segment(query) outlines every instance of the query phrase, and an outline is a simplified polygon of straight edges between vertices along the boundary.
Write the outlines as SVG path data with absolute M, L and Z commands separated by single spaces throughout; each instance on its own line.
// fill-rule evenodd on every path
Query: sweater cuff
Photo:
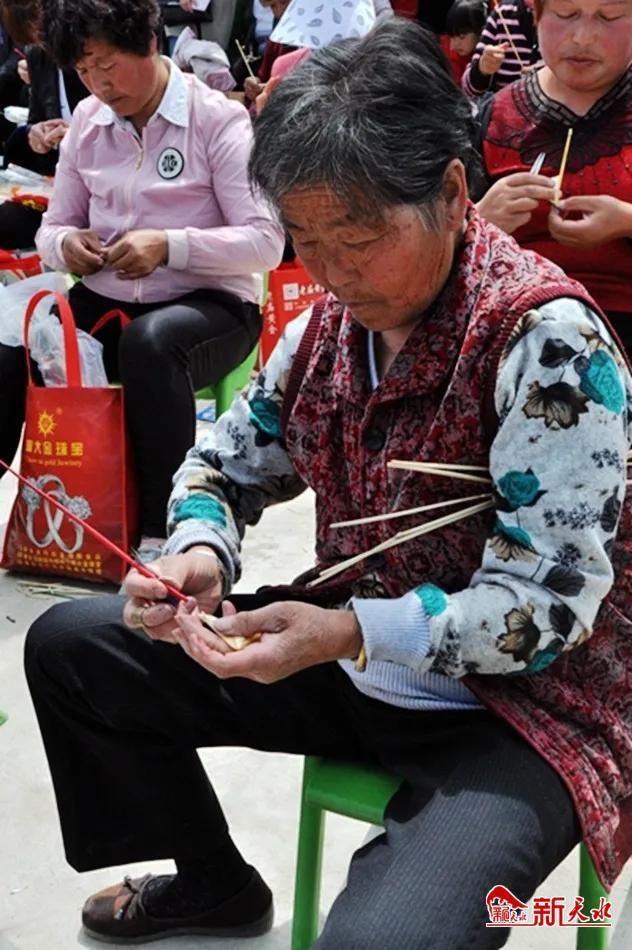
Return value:
M 65 260 L 63 249 L 63 244 L 68 235 L 77 229 L 70 227 L 66 227 L 60 229 L 54 239 L 53 250 L 58 262 L 61 264 L 61 269 L 68 270 Z
M 355 612 L 361 628 L 368 661 L 383 661 L 397 663 L 418 670 L 426 657 L 430 646 L 430 632 L 428 618 L 419 598 L 413 591 L 401 597 L 392 599 L 370 599 L 352 598 L 350 604 Z
M 195 545 L 203 545 L 212 548 L 219 558 L 224 568 L 226 584 L 224 594 L 226 595 L 236 580 L 236 573 L 235 566 L 227 545 L 221 536 L 209 529 L 208 524 L 192 519 L 179 525 L 177 529 L 167 540 L 163 548 L 163 555 L 180 554 L 185 552 Z
M 491 87 L 493 76 L 483 74 L 480 69 L 478 60 L 472 62 L 470 67 L 469 80 L 470 85 L 474 92 L 481 95 L 488 91 Z
M 167 237 L 168 249 L 167 266 L 172 269 L 181 270 L 187 269 L 189 264 L 189 243 L 186 229 L 166 229 L 165 233 Z

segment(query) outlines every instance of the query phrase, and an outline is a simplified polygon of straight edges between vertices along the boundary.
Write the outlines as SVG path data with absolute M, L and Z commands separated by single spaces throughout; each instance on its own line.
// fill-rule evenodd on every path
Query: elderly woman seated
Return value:
M 470 106 L 448 75 L 433 38 L 417 26 L 392 17 L 364 38 L 317 51 L 273 92 L 256 125 L 251 174 L 277 207 L 314 279 L 330 292 L 291 326 L 256 382 L 188 456 L 176 477 L 169 513 L 170 538 L 153 580 L 131 571 L 125 582 L 127 596 L 55 606 L 30 629 L 26 650 L 27 673 L 54 781 L 67 858 L 76 870 L 172 856 L 178 873 L 125 881 L 93 896 L 84 907 L 83 927 L 98 939 L 116 942 L 190 933 L 242 936 L 262 933 L 272 924 L 272 894 L 229 836 L 224 814 L 196 754 L 196 747 L 234 745 L 377 762 L 404 781 L 387 808 L 385 832 L 353 856 L 346 887 L 335 902 L 316 946 L 328 950 L 497 948 L 508 939 L 507 929 L 485 927 L 485 895 L 500 882 L 524 902 L 582 836 L 606 885 L 615 880 L 631 849 L 632 618 L 631 505 L 625 496 L 632 380 L 593 299 L 551 262 L 527 251 L 480 217 L 468 199 L 467 179 L 474 161 Z M 308 485 L 316 492 L 316 567 L 292 586 L 226 599 L 240 572 L 240 537 L 267 506 L 294 497 Z M 175 609 L 160 576 L 191 597 Z
M 483 153 L 490 189 L 479 204 L 480 213 L 515 237 L 521 245 L 547 256 L 585 285 L 609 317 L 628 353 L 632 353 L 632 296 L 630 289 L 632 263 L 632 0 L 535 0 L 543 66 L 495 96 L 484 120 Z M 562 183 L 555 182 L 570 129 L 573 133 Z
M 210 89 L 157 54 L 159 11 L 156 0 L 79 0 L 70 4 L 51 0 L 43 5 L 41 28 L 47 48 L 60 67 L 74 66 L 92 95 L 79 105 L 61 146 L 53 196 L 36 239 L 44 263 L 82 277 L 69 293 L 77 325 L 87 331 L 111 308 L 121 308 L 132 320 L 126 330 L 113 323 L 97 335 L 104 342 L 106 369 L 111 379 L 120 379 L 125 390 L 127 417 L 138 468 L 143 542 L 148 558 L 164 539 L 166 506 L 173 475 L 195 437 L 194 390 L 216 381 L 241 362 L 257 343 L 261 328 L 259 305 L 261 273 L 276 266 L 281 258 L 284 234 L 265 203 L 251 191 L 246 171 L 252 134 L 246 109 Z M 0 376 L 4 419 L 0 423 L 0 452 L 9 462 L 19 438 L 25 379 L 24 354 L 18 349 L 1 347 Z

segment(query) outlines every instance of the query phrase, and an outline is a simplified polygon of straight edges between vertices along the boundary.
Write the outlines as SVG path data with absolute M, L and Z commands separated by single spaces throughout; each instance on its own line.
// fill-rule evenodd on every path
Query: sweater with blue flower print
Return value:
M 366 671 L 359 674 L 350 661 L 340 663 L 364 693 L 409 708 L 466 708 L 478 704 L 472 693 L 458 680 L 468 672 L 507 675 L 536 672 L 589 637 L 599 608 L 614 581 L 609 552 L 615 536 L 626 485 L 626 459 L 632 435 L 632 380 L 600 319 L 577 300 L 559 299 L 525 314 L 516 325 L 500 360 L 494 396 L 499 424 L 490 452 L 490 474 L 494 485 L 495 521 L 479 567 L 466 589 L 449 594 L 429 582 L 397 599 L 353 597 L 352 604 L 361 625 L 368 659 Z M 239 546 L 246 524 L 255 524 L 265 506 L 293 498 L 304 488 L 281 441 L 280 412 L 291 363 L 308 318 L 307 312 L 292 323 L 246 397 L 238 400 L 188 456 L 177 474 L 170 503 L 168 552 L 182 551 L 199 542 L 213 546 L 224 562 L 231 582 L 240 575 Z

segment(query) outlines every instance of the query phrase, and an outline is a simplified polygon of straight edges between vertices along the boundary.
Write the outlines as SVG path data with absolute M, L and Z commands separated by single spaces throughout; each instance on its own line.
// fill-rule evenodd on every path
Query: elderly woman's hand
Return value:
M 67 268 L 70 273 L 80 276 L 91 275 L 101 270 L 104 264 L 105 250 L 97 234 L 89 229 L 77 229 L 68 233 L 65 237 L 62 244 L 62 253 Z
M 127 232 L 118 240 L 107 248 L 107 262 L 116 272 L 117 277 L 123 280 L 134 280 L 150 275 L 158 266 L 166 265 L 168 258 L 168 239 L 165 231 L 156 229 L 141 229 Z
M 489 221 L 509 234 L 527 223 L 540 201 L 553 201 L 555 196 L 555 185 L 553 180 L 545 176 L 528 172 L 520 172 L 503 177 L 494 183 L 477 205 L 479 213 Z
M 155 574 L 155 578 L 148 578 L 133 569 L 126 576 L 122 587 L 128 598 L 123 610 L 123 621 L 131 628 L 142 628 L 153 639 L 176 643 L 177 639 L 176 607 L 164 602 L 169 593 L 161 580 L 195 598 L 194 603 L 205 612 L 213 614 L 222 600 L 224 584 L 223 568 L 217 555 L 209 548 L 193 547 L 183 554 L 167 555 L 152 562 L 149 569 Z
M 261 637 L 238 651 L 217 648 L 217 638 L 200 623 L 196 609 L 189 604 L 180 604 L 176 616 L 179 631 L 176 635 L 179 642 L 188 655 L 210 672 L 220 678 L 242 677 L 266 684 L 275 682 L 314 665 L 357 656 L 362 646 L 361 630 L 354 612 L 349 610 L 328 610 L 298 602 L 280 602 L 250 612 L 235 613 L 231 604 L 224 605 L 224 616 L 214 624 L 223 637 L 243 637 L 248 639 L 257 633 Z
M 600 245 L 621 238 L 632 238 L 632 204 L 608 195 L 596 195 L 594 196 L 575 196 L 560 200 L 551 210 L 549 217 L 549 229 L 551 234 L 559 243 L 572 247 L 584 248 Z M 565 217 L 566 214 L 572 214 L 572 218 Z

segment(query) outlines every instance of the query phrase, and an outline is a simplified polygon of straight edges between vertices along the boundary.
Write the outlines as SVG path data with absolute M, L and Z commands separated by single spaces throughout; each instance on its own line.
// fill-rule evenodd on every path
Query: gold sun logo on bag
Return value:
M 44 411 L 39 414 L 37 425 L 39 433 L 44 436 L 49 436 L 55 431 L 56 423 L 53 414 Z

